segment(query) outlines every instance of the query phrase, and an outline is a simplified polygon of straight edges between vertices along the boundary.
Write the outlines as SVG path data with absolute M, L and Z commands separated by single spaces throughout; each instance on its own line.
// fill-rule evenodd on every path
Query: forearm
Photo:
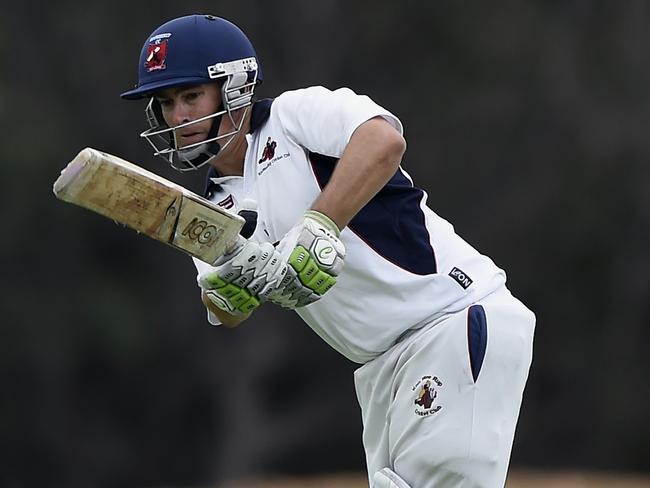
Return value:
M 407 145 L 403 138 L 384 118 L 376 117 L 359 126 L 352 136 L 329 181 L 313 204 L 312 209 L 323 213 L 331 218 L 340 229 L 344 228 L 350 221 L 379 191 L 390 179 L 398 168 Z

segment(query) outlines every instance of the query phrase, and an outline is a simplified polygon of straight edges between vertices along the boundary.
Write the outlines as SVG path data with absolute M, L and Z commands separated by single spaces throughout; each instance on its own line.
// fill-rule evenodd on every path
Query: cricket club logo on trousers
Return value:
M 435 402 L 438 396 L 438 391 L 443 385 L 442 381 L 436 376 L 427 375 L 422 377 L 413 387 L 412 390 L 415 394 L 414 404 L 416 405 L 414 412 L 417 416 L 425 417 L 436 413 L 442 409 L 442 406 L 438 404 L 434 405 Z

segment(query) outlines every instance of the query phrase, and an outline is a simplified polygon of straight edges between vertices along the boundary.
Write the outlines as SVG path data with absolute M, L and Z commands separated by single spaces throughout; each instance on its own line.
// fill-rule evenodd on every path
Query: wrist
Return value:
M 329 217 L 323 213 L 316 210 L 310 209 L 305 213 L 304 217 L 309 218 L 316 221 L 325 227 L 336 235 L 336 237 L 340 237 L 340 233 L 341 231 L 336 223 Z

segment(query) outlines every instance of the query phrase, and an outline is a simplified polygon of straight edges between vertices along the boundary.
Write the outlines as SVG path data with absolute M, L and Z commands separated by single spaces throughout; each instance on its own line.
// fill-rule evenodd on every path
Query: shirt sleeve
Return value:
M 398 118 L 366 96 L 357 94 L 349 88 L 342 88 L 332 91 L 321 86 L 317 86 L 286 92 L 279 96 L 274 104 L 277 115 L 288 136 L 301 146 L 314 153 L 340 158 L 354 131 L 363 123 L 377 116 L 383 117 L 401 133 L 403 133 L 402 125 Z
M 192 259 L 197 270 L 197 287 L 198 285 L 198 277 L 203 274 L 212 271 L 214 268 L 206 263 L 196 258 L 192 257 Z M 207 319 L 210 324 L 217 326 L 222 324 L 218 317 L 206 308 L 207 314 Z

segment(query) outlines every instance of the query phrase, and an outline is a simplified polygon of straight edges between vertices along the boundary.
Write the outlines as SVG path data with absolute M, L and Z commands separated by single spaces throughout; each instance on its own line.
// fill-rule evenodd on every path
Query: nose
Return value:
M 189 122 L 191 119 L 190 115 L 188 108 L 185 104 L 181 103 L 175 103 L 170 111 L 167 122 L 173 127 Z

